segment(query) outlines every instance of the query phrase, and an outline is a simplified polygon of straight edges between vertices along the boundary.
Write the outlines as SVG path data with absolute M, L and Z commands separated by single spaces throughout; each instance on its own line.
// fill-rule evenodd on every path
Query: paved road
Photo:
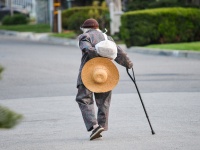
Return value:
M 81 55 L 77 47 L 69 46 L 65 46 L 32 42 L 10 39 L 4 37 L 0 37 L 0 63 L 6 68 L 0 83 L 0 104 L 8 107 L 24 115 L 24 119 L 22 123 L 15 128 L 10 130 L 0 130 L 0 149 L 5 150 L 91 150 L 95 149 L 100 150 L 108 150 L 112 149 L 121 150 L 178 150 L 199 150 L 200 144 L 200 101 L 200 81 L 200 61 L 193 59 L 146 55 L 128 52 L 129 56 L 133 61 L 137 82 L 147 109 L 148 113 L 156 134 L 152 136 L 140 102 L 134 86 L 131 82 L 124 68 L 118 65 L 120 72 L 120 81 L 117 87 L 113 91 L 112 103 L 110 113 L 109 131 L 103 133 L 103 139 L 92 141 L 88 140 L 90 133 L 87 133 L 78 107 L 74 101 L 76 92 L 75 84 Z
M 26 98 L 33 97 L 61 96 L 76 95 L 76 80 L 80 62 L 81 52 L 77 47 L 36 43 L 36 42 L 21 41 L 13 40 L 8 40 L 4 38 L 0 38 L 0 63 L 5 67 L 5 71 L 3 74 L 3 80 L 1 80 L 0 89 L 0 99 Z M 129 56 L 134 63 L 134 67 L 137 81 L 141 92 L 149 93 L 150 92 L 200 92 L 200 69 L 199 60 L 180 58 L 138 54 L 129 52 Z M 124 67 L 117 65 L 120 71 L 120 82 L 113 92 L 118 94 L 121 93 L 131 93 L 136 91 L 133 84 L 129 78 Z

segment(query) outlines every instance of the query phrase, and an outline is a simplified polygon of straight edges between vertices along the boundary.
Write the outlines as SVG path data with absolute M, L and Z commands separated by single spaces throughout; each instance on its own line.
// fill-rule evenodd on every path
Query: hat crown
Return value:
M 108 76 L 107 73 L 106 69 L 101 67 L 97 67 L 99 68 L 95 68 L 92 75 L 94 82 L 99 83 L 97 84 L 105 83 L 107 79 Z
M 92 28 L 96 29 L 99 28 L 99 23 L 94 19 L 89 19 L 85 20 L 85 21 L 81 27 L 84 28 Z

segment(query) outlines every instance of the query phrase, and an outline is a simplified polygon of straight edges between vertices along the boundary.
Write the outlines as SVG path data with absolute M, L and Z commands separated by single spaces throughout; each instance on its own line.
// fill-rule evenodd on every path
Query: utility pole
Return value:
M 62 31 L 62 25 L 61 21 L 62 23 L 61 18 L 61 7 L 60 9 L 61 5 L 61 0 L 53 0 L 54 3 L 53 4 L 54 9 L 53 12 L 53 32 L 57 33 L 61 33 Z

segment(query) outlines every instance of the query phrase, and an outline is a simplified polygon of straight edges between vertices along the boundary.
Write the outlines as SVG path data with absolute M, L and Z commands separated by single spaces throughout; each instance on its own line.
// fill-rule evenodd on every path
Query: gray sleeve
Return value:
M 118 53 L 117 51 L 117 57 L 115 59 L 116 62 L 121 65 L 129 69 L 131 69 L 133 66 L 133 64 L 127 54 L 122 48 L 117 45 L 117 49 Z M 109 36 L 108 39 L 114 42 L 114 39 L 113 41 L 112 37 Z
M 124 51 L 118 46 L 117 47 L 118 51 L 117 56 L 115 59 L 116 62 L 121 65 L 129 69 L 131 69 L 133 66 L 133 64 L 130 59 L 127 55 L 128 54 Z
M 90 58 L 93 58 L 98 56 L 97 51 L 96 52 L 95 47 L 93 47 L 91 43 L 89 34 L 85 33 L 86 34 L 81 34 L 79 37 L 79 46 L 83 53 L 87 53 Z

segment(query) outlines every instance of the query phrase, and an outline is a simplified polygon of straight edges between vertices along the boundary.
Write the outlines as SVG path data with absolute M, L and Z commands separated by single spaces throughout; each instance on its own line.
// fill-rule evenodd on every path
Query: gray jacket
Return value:
M 105 40 L 103 34 L 97 30 L 96 29 L 92 29 L 88 31 L 87 32 L 82 34 L 78 37 L 79 41 L 79 46 L 82 51 L 82 56 L 81 63 L 79 71 L 79 73 L 77 81 L 77 87 L 81 84 L 83 84 L 81 78 L 81 72 L 84 65 L 87 61 L 91 59 L 96 57 L 100 57 L 97 53 L 96 48 L 95 50 L 95 45 L 101 41 Z M 118 46 L 117 45 L 118 53 L 117 51 L 117 56 L 115 59 L 116 62 L 121 65 L 127 68 L 132 68 L 133 64 L 125 52 Z M 111 38 L 113 37 L 108 36 L 108 39 L 112 41 L 115 41 Z

